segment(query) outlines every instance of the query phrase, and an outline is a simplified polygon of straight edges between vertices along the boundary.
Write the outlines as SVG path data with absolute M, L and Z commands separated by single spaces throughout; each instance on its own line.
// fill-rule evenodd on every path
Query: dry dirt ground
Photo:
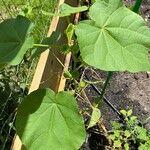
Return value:
M 113 75 L 113 79 L 111 80 L 109 88 L 107 90 L 106 95 L 115 107 L 119 110 L 124 109 L 129 110 L 127 109 L 132 109 L 135 116 L 136 114 L 142 122 L 145 122 L 146 118 L 148 118 L 150 115 L 150 78 L 148 74 L 146 73 L 131 74 L 126 72 L 124 73 L 116 73 Z M 102 114 L 105 115 L 106 122 L 112 119 L 115 120 L 117 117 L 113 111 L 104 103 L 102 109 Z M 148 122 L 147 126 L 150 130 L 150 125 Z M 107 111 L 107 115 L 106 113 Z

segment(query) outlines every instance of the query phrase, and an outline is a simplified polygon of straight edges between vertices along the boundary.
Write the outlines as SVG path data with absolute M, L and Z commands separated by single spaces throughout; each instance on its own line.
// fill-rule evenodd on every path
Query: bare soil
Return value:
M 126 110 L 132 109 L 134 115 L 138 116 L 141 122 L 145 122 L 145 121 L 150 115 L 150 77 L 148 73 L 138 73 L 134 74 L 126 72 L 122 73 L 116 72 L 118 73 L 114 73 L 109 85 L 106 91 L 105 95 L 110 102 L 119 110 L 125 109 Z M 103 120 L 107 128 L 110 129 L 111 127 L 110 122 L 111 120 L 115 120 L 115 121 L 119 120 L 119 116 L 104 102 L 103 101 L 101 108 L 101 109 Z M 89 88 L 88 88 L 86 92 L 90 100 L 94 100 L 98 95 L 91 87 Z M 100 79 L 104 80 L 106 78 L 106 74 L 103 72 L 96 70 L 97 74 L 98 74 Z M 91 79 L 94 74 L 92 71 L 88 70 L 87 73 Z M 146 123 L 146 127 L 150 130 L 150 123 Z

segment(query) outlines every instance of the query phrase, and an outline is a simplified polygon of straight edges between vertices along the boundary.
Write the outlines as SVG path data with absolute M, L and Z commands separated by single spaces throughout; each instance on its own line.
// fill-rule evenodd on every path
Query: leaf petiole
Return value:
M 133 7 L 132 11 L 136 13 L 138 13 L 140 7 L 143 1 L 144 0 L 136 0 L 135 5 Z
M 101 94 L 99 98 L 101 100 L 103 97 L 105 93 L 105 91 L 111 78 L 112 78 L 113 73 L 114 72 L 110 71 L 109 70 L 107 78 L 104 84 L 104 86 L 102 90 Z M 100 104 L 100 100 L 98 103 L 98 108 Z
M 34 47 L 45 47 L 49 48 L 50 46 L 49 45 L 41 44 L 33 44 Z

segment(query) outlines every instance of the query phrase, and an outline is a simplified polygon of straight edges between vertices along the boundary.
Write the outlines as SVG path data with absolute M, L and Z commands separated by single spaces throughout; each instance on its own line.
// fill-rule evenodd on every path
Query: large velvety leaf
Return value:
M 83 120 L 82 116 L 79 114 L 76 101 L 73 96 L 66 92 L 59 92 L 59 93 L 55 95 L 55 94 L 52 90 L 48 89 L 41 89 L 36 91 L 35 91 L 28 95 L 19 108 L 16 120 L 16 125 L 17 133 L 20 137 L 24 145 L 26 146 L 27 150 L 76 150 L 80 148 L 85 139 L 85 132 Z
M 143 19 L 137 14 L 133 12 L 127 8 L 122 4 L 122 0 L 116 0 L 114 3 L 114 0 L 97 0 L 91 7 L 89 13 L 90 19 L 80 22 L 77 26 L 75 30 L 78 40 L 81 52 L 82 59 L 88 64 L 102 70 L 111 71 L 126 71 L 126 70 L 131 72 L 146 71 L 150 70 L 150 64 L 148 58 L 148 48 L 150 48 L 150 32 Z
M 24 55 L 28 49 L 33 47 L 33 39 L 30 35 L 31 32 L 33 28 L 33 24 L 26 18 L 22 16 L 19 16 L 15 19 L 10 19 L 6 20 L 0 24 L 0 64 L 4 64 L 2 65 L 0 65 L 0 69 L 1 68 L 8 64 L 11 65 L 16 65 L 20 63 L 23 58 Z

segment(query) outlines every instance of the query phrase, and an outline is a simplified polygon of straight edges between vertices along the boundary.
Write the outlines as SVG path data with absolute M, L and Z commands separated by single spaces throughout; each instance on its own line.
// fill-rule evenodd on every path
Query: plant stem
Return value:
M 124 116 L 119 112 L 121 111 L 119 111 L 114 107 L 116 106 L 112 106 L 114 105 L 109 101 L 109 99 L 104 96 L 103 95 L 104 102 L 109 106 L 110 106 L 111 109 L 119 116 L 121 120 L 124 120 Z M 101 91 L 93 84 L 90 84 L 93 89 L 97 94 L 101 95 Z M 90 81 L 89 77 L 85 74 L 86 79 L 89 81 Z M 98 106 L 98 108 L 99 108 L 99 107 Z
M 35 44 L 32 46 L 39 47 L 47 47 L 48 49 L 49 45 L 41 44 Z
M 99 107 L 101 99 L 102 99 L 105 93 L 105 91 L 111 78 L 112 78 L 113 73 L 114 72 L 110 71 L 109 70 L 107 78 L 104 84 L 104 86 L 102 90 L 101 94 L 99 98 L 100 100 L 98 104 L 98 108 Z
M 67 15 L 66 20 L 67 18 L 67 23 L 69 26 L 70 22 L 70 19 Z
M 133 12 L 138 13 L 140 7 L 143 1 L 144 0 L 136 0 L 135 4 L 132 10 Z

